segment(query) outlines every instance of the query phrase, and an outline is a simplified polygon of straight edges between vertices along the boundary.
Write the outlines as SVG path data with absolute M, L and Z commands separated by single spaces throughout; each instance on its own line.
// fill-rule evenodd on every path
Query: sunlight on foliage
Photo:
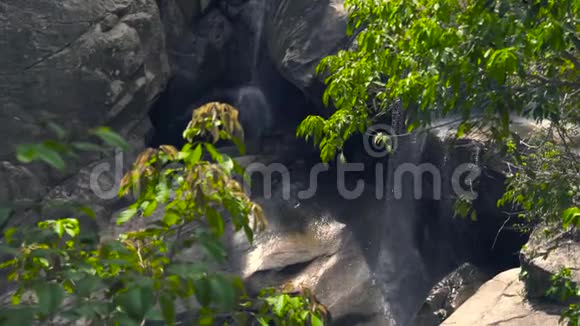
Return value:
M 84 239 L 78 220 L 73 218 L 40 221 L 36 227 L 21 226 L 4 230 L 4 241 L 0 246 L 0 252 L 9 258 L 3 260 L 0 267 L 8 272 L 8 280 L 19 286 L 12 296 L 12 306 L 0 308 L 0 325 L 26 325 L 73 324 L 80 320 L 92 325 L 144 325 L 146 321 L 162 320 L 168 325 L 175 325 L 185 314 L 194 315 L 195 325 L 210 325 L 238 320 L 246 324 L 259 323 L 266 326 L 271 320 L 280 325 L 322 325 L 328 311 L 310 293 L 292 295 L 267 290 L 256 298 L 247 297 L 241 277 L 223 271 L 219 266 L 226 261 L 227 252 L 221 239 L 230 221 L 234 231 L 243 231 L 250 242 L 254 239 L 254 233 L 265 229 L 266 221 L 263 210 L 247 196 L 235 176 L 244 176 L 244 169 L 233 159 L 221 153 L 212 145 L 220 140 L 233 141 L 242 146 L 243 131 L 238 121 L 238 111 L 229 105 L 213 102 L 195 110 L 184 136 L 189 141 L 181 150 L 169 145 L 144 149 L 121 181 L 120 196 L 134 199 L 134 203 L 117 216 L 117 224 L 122 225 L 137 219 L 144 221 L 145 226 L 132 228 L 114 237 L 103 237 L 98 244 Z M 54 159 L 72 148 L 63 143 L 63 148 L 47 154 L 43 147 L 23 146 L 18 157 L 24 162 L 41 160 L 59 168 L 64 168 L 64 162 Z M 109 146 L 124 147 L 125 141 L 106 127 L 91 131 Z M 182 260 L 185 250 L 198 248 L 203 250 L 203 258 L 197 261 Z M 82 212 L 94 214 L 89 208 L 81 208 Z
M 580 60 L 578 54 L 580 5 L 578 1 L 482 1 L 403 0 L 383 1 L 346 0 L 345 5 L 350 13 L 347 33 L 356 39 L 351 47 L 323 59 L 316 72 L 325 77 L 326 87 L 322 101 L 337 108 L 329 119 L 310 117 L 300 125 L 298 134 L 303 137 L 312 136 L 316 145 L 322 147 L 321 158 L 326 162 L 342 149 L 345 140 L 358 131 L 366 129 L 381 112 L 390 110 L 390 105 L 400 100 L 406 115 L 406 124 L 409 131 L 419 126 L 428 126 L 438 117 L 455 115 L 463 118 L 470 128 L 484 128 L 500 139 L 509 136 L 509 116 L 515 113 L 537 119 L 559 120 L 569 118 L 577 123 L 579 119 L 578 109 Z
M 575 298 L 580 298 L 580 285 L 574 284 L 571 279 L 572 275 L 570 268 L 565 268 L 551 277 L 552 284 L 546 294 L 553 299 L 563 303 L 565 303 Z M 580 306 L 576 303 L 572 303 L 563 311 L 560 322 L 566 321 L 568 326 L 575 326 L 580 324 Z

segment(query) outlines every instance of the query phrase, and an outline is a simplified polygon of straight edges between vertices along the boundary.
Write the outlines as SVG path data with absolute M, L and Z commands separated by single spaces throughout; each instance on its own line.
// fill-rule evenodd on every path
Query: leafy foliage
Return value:
M 580 163 L 576 154 L 556 144 L 557 140 L 552 133 L 555 128 L 545 134 L 538 134 L 530 140 L 520 142 L 520 150 L 512 140 L 508 144 L 508 149 L 514 163 L 509 177 L 506 191 L 503 196 L 498 202 L 499 207 L 511 203 L 513 211 L 518 211 L 518 216 L 532 225 L 542 222 L 553 223 L 560 223 L 566 228 L 580 226 L 580 219 L 578 215 L 578 206 L 580 206 L 580 191 L 577 187 L 580 183 Z
M 231 319 L 240 320 L 249 325 L 253 320 L 262 324 L 273 322 L 279 325 L 321 325 L 326 310 L 313 296 L 283 294 L 267 291 L 257 298 L 247 297 L 241 278 L 219 270 L 226 257 L 226 251 L 220 239 L 224 234 L 227 216 L 236 231 L 243 231 L 249 240 L 267 225 L 262 209 L 247 196 L 234 176 L 244 174 L 243 169 L 231 158 L 218 152 L 213 144 L 220 140 L 230 140 L 243 133 L 237 118 L 237 110 L 227 104 L 211 103 L 194 112 L 191 122 L 183 135 L 190 141 L 180 150 L 168 145 L 147 149 L 141 153 L 121 182 L 120 196 L 134 196 L 135 202 L 118 216 L 117 225 L 139 219 L 142 226 L 115 236 L 102 237 L 99 244 L 84 241 L 78 221 L 73 218 L 43 221 L 33 228 L 18 227 L 5 230 L 1 251 L 12 257 L 3 262 L 0 267 L 9 271 L 8 280 L 15 282 L 18 287 L 12 298 L 13 307 L 0 308 L 0 323 L 24 325 L 41 324 L 74 324 L 80 320 L 92 325 L 143 325 L 146 320 L 162 320 L 169 325 L 177 324 L 180 310 L 197 311 L 196 325 L 212 325 L 225 314 Z M 124 142 L 121 137 L 106 128 L 99 128 L 94 131 L 107 145 L 122 146 Z M 198 261 L 184 260 L 184 251 L 201 247 L 205 255 Z M 45 160 L 39 153 L 27 157 L 22 161 Z M 210 142 L 201 141 L 208 133 L 212 137 Z M 211 157 L 211 161 L 203 159 L 205 155 Z M 55 156 L 66 152 L 54 151 Z
M 351 135 L 368 127 L 374 119 L 390 109 L 392 104 L 400 100 L 405 111 L 408 129 L 429 125 L 437 117 L 454 114 L 463 118 L 462 131 L 476 127 L 485 128 L 501 139 L 509 135 L 509 115 L 515 113 L 539 119 L 547 118 L 554 121 L 565 119 L 578 122 L 579 68 L 580 61 L 578 56 L 580 3 L 572 0 L 554 1 L 451 0 L 385 1 L 345 0 L 350 16 L 347 34 L 358 34 L 351 48 L 323 59 L 318 68 L 319 74 L 325 74 L 327 87 L 323 99 L 325 104 L 332 102 L 337 109 L 329 119 L 308 117 L 298 128 L 299 136 L 312 136 L 321 150 L 321 158 L 325 161 L 332 159 Z
M 285 326 L 302 325 L 322 326 L 329 315 L 325 307 L 319 303 L 310 290 L 306 289 L 302 289 L 300 293 L 286 294 L 288 293 L 277 294 L 271 289 L 263 290 L 260 297 L 265 299 L 260 310 L 262 316 L 256 316 L 260 325 L 265 326 L 273 324 Z
M 91 142 L 77 141 L 70 141 L 70 136 L 63 128 L 53 123 L 49 123 L 48 126 L 55 134 L 58 138 L 46 140 L 40 143 L 32 144 L 24 144 L 18 145 L 16 150 L 18 160 L 24 163 L 29 163 L 35 161 L 41 161 L 62 172 L 65 170 L 65 159 L 76 157 L 79 151 L 95 151 L 102 152 L 107 150 L 107 148 Z M 127 149 L 129 144 L 120 136 L 107 127 L 98 127 L 88 131 L 88 136 L 94 136 L 100 139 L 104 143 L 114 148 Z
M 558 273 L 552 276 L 552 285 L 547 292 L 547 295 L 561 302 L 566 302 L 573 298 L 580 298 L 580 286 L 573 283 L 571 279 L 571 270 L 568 268 L 564 268 Z M 572 303 L 563 311 L 560 322 L 567 321 L 567 325 L 572 326 L 580 325 L 580 306 L 576 303 Z
M 233 141 L 238 147 L 241 154 L 244 154 L 245 150 L 243 142 L 244 138 L 244 132 L 238 119 L 238 111 L 227 103 L 210 102 L 193 111 L 192 118 L 184 132 L 183 137 L 190 142 L 196 138 L 211 136 L 210 139 L 214 143 L 221 139 Z

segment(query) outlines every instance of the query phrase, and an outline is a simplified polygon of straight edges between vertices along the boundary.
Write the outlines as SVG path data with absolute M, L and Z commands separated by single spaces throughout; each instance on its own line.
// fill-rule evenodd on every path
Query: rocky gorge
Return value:
M 256 176 L 253 198 L 263 206 L 270 226 L 251 243 L 228 230 L 229 268 L 242 275 L 250 292 L 268 286 L 309 287 L 330 311 L 334 325 L 557 325 L 561 307 L 544 297 L 551 276 L 564 266 L 572 267 L 575 283 L 580 282 L 580 239 L 564 236 L 551 241 L 539 239 L 540 227 L 529 237 L 512 228 L 496 204 L 504 189 L 505 169 L 502 154 L 478 137 L 456 139 L 451 136 L 453 124 L 428 132 L 401 136 L 393 154 L 369 157 L 363 137 L 349 144 L 349 159 L 362 159 L 362 169 L 342 175 L 338 162 L 312 179 L 312 170 L 319 166 L 317 150 L 294 136 L 297 124 L 309 114 L 328 114 L 331 109 L 322 106 L 323 81 L 314 72 L 319 60 L 351 44 L 345 33 L 347 16 L 342 0 L 61 0 L 0 0 L 0 176 L 0 201 L 15 207 L 8 224 L 34 223 L 39 209 L 43 217 L 64 216 L 68 209 L 50 205 L 52 201 L 71 200 L 93 206 L 97 217 L 83 221 L 96 233 L 107 233 L 117 212 L 129 203 L 107 195 L 143 148 L 164 144 L 183 145 L 181 135 L 193 108 L 210 101 L 228 102 L 237 107 L 250 144 L 248 156 L 236 158 L 244 165 L 283 166 L 289 178 L 273 173 L 271 181 Z M 23 165 L 14 159 L 14 144 L 39 141 L 49 137 L 49 121 L 64 126 L 74 134 L 102 124 L 110 126 L 130 141 L 131 149 L 112 157 L 94 153 L 80 156 L 62 172 L 54 172 L 39 164 Z M 478 168 L 476 179 L 460 179 L 460 188 L 476 192 L 477 219 L 455 218 L 456 170 L 463 166 Z M 433 166 L 438 174 L 399 178 L 398 168 L 406 164 Z M 512 124 L 523 138 L 538 126 L 516 118 Z M 351 190 L 362 184 L 363 188 L 357 196 L 345 196 L 344 188 Z M 414 193 L 418 179 L 426 191 L 419 196 Z M 315 182 L 317 190 L 307 196 L 303 195 Z M 526 273 L 525 283 L 517 275 Z M 95 182 L 102 191 L 96 194 Z

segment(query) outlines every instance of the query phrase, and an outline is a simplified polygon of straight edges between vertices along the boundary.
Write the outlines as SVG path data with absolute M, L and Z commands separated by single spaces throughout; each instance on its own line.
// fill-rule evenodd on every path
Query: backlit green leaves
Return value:
M 283 294 L 272 294 L 264 296 L 264 305 L 262 309 L 264 316 L 258 319 L 262 325 L 270 325 L 269 322 L 274 322 L 276 325 L 282 321 L 288 321 L 290 325 L 304 325 L 319 326 L 324 325 L 323 320 L 327 317 L 327 313 L 326 309 L 319 305 L 314 297 L 309 294 L 307 289 L 303 294 L 299 295 Z
M 5 230 L 5 243 L 0 250 L 14 258 L 0 264 L 0 268 L 8 270 L 9 280 L 17 282 L 18 288 L 13 297 L 14 308 L 0 308 L 0 323 L 29 324 L 49 324 L 55 321 L 73 322 L 84 319 L 96 325 L 141 325 L 150 320 L 163 320 L 168 326 L 177 323 L 177 302 L 196 302 L 200 305 L 198 325 L 211 325 L 217 323 L 216 313 L 230 313 L 247 321 L 262 316 L 246 309 L 258 306 L 257 302 L 246 298 L 241 278 L 216 271 L 215 267 L 225 262 L 227 253 L 221 237 L 225 233 L 227 216 L 236 231 L 243 231 L 251 242 L 255 232 L 265 228 L 265 216 L 260 206 L 251 201 L 234 175 L 245 175 L 244 169 L 229 156 L 221 154 L 212 143 L 220 139 L 237 141 L 243 137 L 236 110 L 227 105 L 212 103 L 196 111 L 185 135 L 191 141 L 180 150 L 170 145 L 146 149 L 137 157 L 129 172 L 121 179 L 120 196 L 134 195 L 135 202 L 120 213 L 116 221 L 119 226 L 134 219 L 141 219 L 119 235 L 105 234 L 99 241 L 87 242 L 82 235 L 78 220 L 71 218 L 43 221 L 30 230 L 23 228 Z M 67 143 L 63 130 L 54 129 L 61 142 L 48 141 L 38 145 L 27 145 L 19 148 L 19 158 L 24 162 L 42 160 L 60 169 L 64 169 L 64 157 L 72 155 L 78 150 L 101 150 L 100 146 L 82 142 Z M 110 129 L 102 127 L 89 131 L 109 146 L 126 148 L 126 142 Z M 281 320 L 293 320 L 292 325 L 306 325 L 309 306 L 296 306 L 289 316 L 277 316 Z M 187 250 L 206 252 L 197 262 L 185 263 L 179 260 Z M 95 213 L 89 207 L 75 207 L 80 214 L 95 218 Z M 11 211 L 0 211 L 0 226 L 4 224 Z M 38 307 L 26 297 L 26 293 L 35 293 Z M 314 316 L 311 324 L 319 325 Z
M 569 0 L 561 2 L 543 1 L 520 2 L 494 1 L 451 1 L 431 0 L 409 1 L 399 0 L 383 1 L 345 0 L 350 16 L 347 33 L 356 33 L 356 43 L 348 49 L 323 59 L 316 71 L 324 76 L 327 86 L 322 101 L 328 106 L 331 102 L 338 110 L 328 119 L 308 117 L 299 127 L 298 134 L 303 137 L 313 137 L 317 145 L 321 144 L 321 156 L 325 161 L 339 152 L 344 142 L 353 133 L 342 124 L 355 123 L 364 126 L 383 111 L 389 111 L 389 105 L 401 99 L 407 118 L 407 126 L 427 126 L 436 118 L 452 114 L 461 116 L 468 122 L 477 111 L 480 128 L 494 132 L 494 136 L 505 138 L 509 133 L 509 113 L 515 113 L 535 118 L 563 119 L 570 113 L 578 123 L 578 113 L 573 113 L 579 106 L 580 57 L 577 48 L 580 43 L 578 21 L 580 10 L 576 1 Z
M 120 225 L 125 223 L 132 219 L 136 214 L 137 214 L 138 210 L 136 207 L 133 207 L 126 209 L 120 213 L 117 219 L 117 224 Z
M 123 137 L 113 131 L 107 127 L 99 127 L 91 130 L 91 134 L 92 134 L 98 137 L 109 146 L 123 149 L 124 150 L 128 149 L 129 145 L 123 138 Z
M 566 229 L 567 228 L 571 226 L 576 227 L 580 227 L 580 208 L 578 207 L 572 207 L 567 209 L 566 209 L 563 214 L 563 225 Z
M 80 230 L 79 223 L 77 219 L 67 218 L 68 219 L 50 220 L 43 221 L 38 224 L 39 228 L 46 229 L 52 229 L 59 237 L 63 237 L 65 233 L 72 237 L 76 237 L 80 234 Z

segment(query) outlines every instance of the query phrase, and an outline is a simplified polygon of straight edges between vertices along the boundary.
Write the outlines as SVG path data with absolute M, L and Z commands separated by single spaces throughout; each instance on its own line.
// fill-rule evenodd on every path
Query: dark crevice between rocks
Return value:
M 180 147 L 184 144 L 182 133 L 190 119 L 193 109 L 209 102 L 215 101 L 228 103 L 238 107 L 246 135 L 256 133 L 264 140 L 273 143 L 279 143 L 284 139 L 295 139 L 294 134 L 299 123 L 310 112 L 313 105 L 303 93 L 279 74 L 267 58 L 262 58 L 257 73 L 258 77 L 254 81 L 244 80 L 240 78 L 222 78 L 208 87 L 201 89 L 193 90 L 190 84 L 179 76 L 174 76 L 169 82 L 165 90 L 154 103 L 149 113 L 153 128 L 146 141 L 148 146 L 158 146 L 162 144 L 169 144 Z M 267 105 L 263 105 L 259 108 L 253 105 L 258 105 L 254 99 L 244 100 L 242 94 L 248 90 L 265 97 Z M 269 125 L 265 120 L 267 116 L 271 117 Z
M 522 223 L 517 218 L 513 216 L 507 221 L 509 215 L 505 212 L 506 208 L 497 208 L 497 200 L 502 197 L 505 190 L 505 177 L 497 172 L 489 171 L 484 171 L 480 177 L 480 181 L 479 186 L 481 195 L 474 203 L 474 207 L 477 211 L 479 216 L 477 223 L 481 231 L 480 239 L 483 246 L 482 251 L 484 252 L 479 256 L 473 257 L 472 262 L 482 268 L 491 275 L 519 266 L 519 253 L 522 247 L 528 240 L 530 234 L 524 233 L 514 226 L 518 223 Z

